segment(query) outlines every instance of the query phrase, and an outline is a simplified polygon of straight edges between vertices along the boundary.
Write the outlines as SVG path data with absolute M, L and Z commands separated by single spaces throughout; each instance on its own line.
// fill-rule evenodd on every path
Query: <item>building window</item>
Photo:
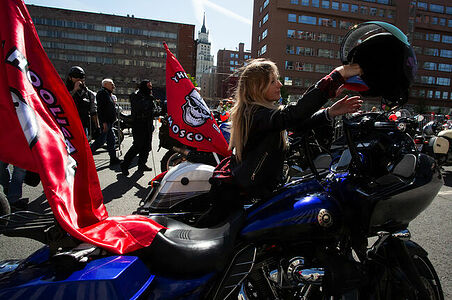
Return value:
M 301 0 L 301 5 L 305 6 L 309 6 L 309 0 Z
M 433 25 L 437 25 L 438 23 L 438 18 L 436 17 L 432 17 L 431 20 L 431 24 Z
M 288 22 L 292 22 L 296 23 L 297 21 L 296 14 L 288 14 Z
M 351 12 L 356 13 L 358 12 L 358 5 L 356 5 L 352 4 L 351 7 Z
M 444 43 L 451 44 L 452 42 L 452 36 L 447 35 L 443 35 L 442 38 L 442 42 Z
M 336 21 L 332 19 L 324 18 L 320 18 L 319 16 L 318 21 L 318 25 L 324 26 L 327 27 L 336 27 Z
M 303 15 L 299 16 L 299 23 L 305 24 L 316 25 L 316 17 L 310 16 L 306 16 Z
M 268 29 L 265 29 L 262 33 L 262 39 L 266 39 L 264 38 L 266 37 L 268 33 Z
M 419 97 L 424 98 L 425 96 L 425 90 L 421 89 L 420 91 L 419 89 Z
M 449 5 L 446 9 L 446 13 L 448 14 L 452 14 L 452 7 L 449 7 Z M 452 96 L 452 93 L 451 94 Z
M 290 0 L 291 2 L 289 3 L 294 4 L 298 4 L 298 0 Z
M 440 57 L 451 58 L 452 58 L 452 50 L 441 49 L 440 52 Z
M 295 30 L 290 30 L 290 28 L 287 32 L 287 37 L 290 38 L 295 38 Z
M 339 10 L 339 2 L 337 2 L 333 1 L 331 4 L 331 8 L 335 10 Z
M 293 85 L 292 84 L 292 81 L 290 77 L 285 77 L 284 80 L 284 85 L 289 86 Z
M 296 49 L 296 53 L 297 55 L 306 56 L 314 56 L 314 50 L 313 48 L 303 47 L 297 47 Z
M 438 42 L 440 42 L 440 34 L 432 34 L 426 33 L 425 35 L 425 39 L 429 41 Z
M 349 4 L 347 3 L 342 3 L 341 6 L 341 10 L 347 12 L 349 11 Z
M 441 97 L 441 91 L 435 91 L 435 99 L 440 99 Z
M 427 98 L 433 98 L 433 91 L 431 90 L 430 89 L 427 93 Z
M 435 84 L 435 77 L 431 76 L 420 76 L 420 83 L 425 84 Z
M 383 9 L 378 9 L 378 16 L 380 17 L 384 17 L 385 15 L 385 10 Z
M 428 6 L 427 8 L 427 3 L 423 2 L 418 2 L 417 5 L 418 3 L 417 7 L 418 5 L 418 9 L 427 10 Z
M 328 0 L 322 0 L 322 8 L 329 9 L 330 3 Z
M 268 6 L 269 2 L 269 0 L 265 0 L 263 4 L 263 7 L 266 8 Z
M 268 20 L 268 13 L 263 17 L 262 22 L 262 24 L 265 24 Z
M 366 6 L 361 6 L 360 9 L 360 13 L 364 15 L 368 15 L 368 7 Z
M 437 64 L 432 62 L 424 62 L 423 67 L 426 70 L 436 71 L 437 69 Z
M 286 54 L 294 54 L 295 52 L 295 47 L 292 45 L 287 45 L 286 48 Z
M 233 71 L 232 72 L 236 69 L 233 67 L 228 68 L 231 70 L 229 71 Z
M 234 65 L 234 61 L 232 59 L 230 62 L 230 65 Z
M 437 56 L 439 55 L 439 51 L 438 49 L 430 48 L 424 48 L 424 54 L 427 55 L 433 56 Z
M 442 13 L 444 12 L 444 7 L 443 5 L 431 4 L 430 5 L 430 10 L 431 12 Z
M 234 58 L 234 54 L 232 52 L 230 55 L 231 58 Z
M 319 5 L 319 0 L 311 0 L 312 5 L 313 7 L 317 7 L 318 9 Z
M 450 86 L 450 78 L 446 78 L 438 77 L 436 81 L 436 84 L 444 86 Z
M 262 56 L 265 52 L 266 54 L 267 49 L 267 45 L 265 45 L 261 48 L 260 53 Z
M 285 61 L 285 69 L 288 70 L 293 70 L 293 62 L 291 61 Z
M 319 57 L 334 58 L 334 50 L 328 49 L 318 49 L 318 55 Z
M 376 16 L 377 14 L 377 8 L 371 7 L 370 10 L 370 16 Z
M 443 91 L 443 95 L 442 99 L 447 100 L 448 98 L 448 93 L 446 90 L 444 93 Z
M 377 3 L 381 4 L 385 4 L 388 5 L 389 4 L 389 0 L 377 0 Z

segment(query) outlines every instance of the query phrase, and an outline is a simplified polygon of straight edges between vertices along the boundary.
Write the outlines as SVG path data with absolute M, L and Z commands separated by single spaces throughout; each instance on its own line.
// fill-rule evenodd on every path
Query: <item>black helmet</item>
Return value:
M 341 59 L 343 64 L 354 63 L 358 63 L 363 70 L 362 78 L 369 88 L 368 90 L 360 92 L 363 96 L 380 96 L 389 103 L 395 105 L 405 103 L 408 97 L 408 90 L 413 82 L 417 69 L 417 61 L 413 49 L 408 41 L 407 37 L 396 27 L 388 23 L 376 21 L 371 21 L 356 25 L 346 34 L 341 45 Z
M 76 78 L 80 78 L 81 79 L 85 78 L 85 73 L 83 69 L 81 67 L 77 66 L 72 66 L 68 73 L 68 76 Z

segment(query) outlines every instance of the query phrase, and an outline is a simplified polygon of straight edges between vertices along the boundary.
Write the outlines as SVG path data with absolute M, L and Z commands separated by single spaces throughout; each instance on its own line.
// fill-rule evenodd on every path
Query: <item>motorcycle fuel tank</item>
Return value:
M 313 181 L 305 182 L 288 188 L 284 191 L 270 199 L 257 204 L 249 210 L 247 223 L 241 232 L 241 236 L 255 238 L 260 236 L 264 238 L 267 234 L 274 239 L 278 237 L 287 238 L 287 233 L 294 238 L 299 238 L 298 234 L 308 234 L 320 237 L 319 233 L 325 233 L 340 223 L 341 209 L 337 201 L 325 192 L 317 181 Z

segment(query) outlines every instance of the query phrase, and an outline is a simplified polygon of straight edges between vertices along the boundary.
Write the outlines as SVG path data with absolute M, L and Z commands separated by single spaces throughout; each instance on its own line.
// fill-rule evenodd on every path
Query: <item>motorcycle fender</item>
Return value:
M 410 240 L 409 241 L 405 241 L 405 245 L 409 251 L 409 252 L 421 257 L 426 257 L 428 256 L 428 252 L 421 247 L 421 246 L 414 242 Z

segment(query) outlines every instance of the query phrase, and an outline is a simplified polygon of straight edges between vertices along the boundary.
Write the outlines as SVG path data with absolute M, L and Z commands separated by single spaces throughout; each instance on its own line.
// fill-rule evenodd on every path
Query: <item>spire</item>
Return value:
M 205 23 L 205 13 L 204 11 L 203 24 L 201 29 L 201 33 L 207 33 Z

